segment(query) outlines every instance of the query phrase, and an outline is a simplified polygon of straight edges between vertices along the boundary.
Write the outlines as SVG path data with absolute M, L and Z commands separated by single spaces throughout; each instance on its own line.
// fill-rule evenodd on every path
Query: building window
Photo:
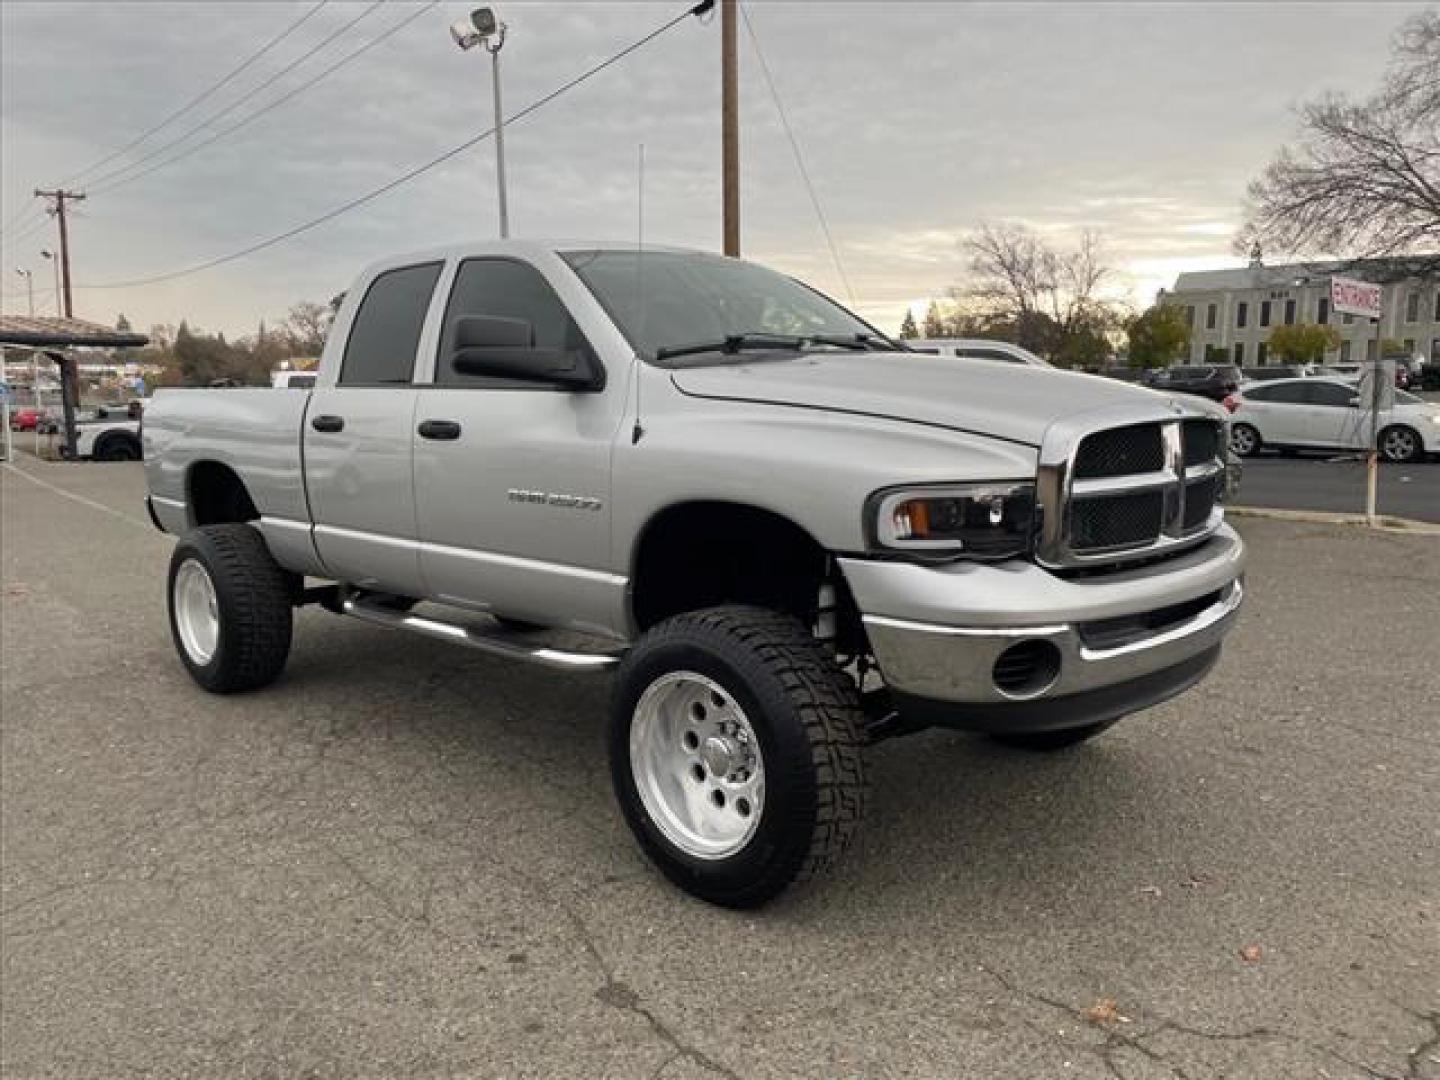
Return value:
M 1366 340 L 1366 363 L 1374 363 L 1377 358 L 1377 342 L 1373 337 Z
M 1243 342 L 1236 342 L 1233 347 L 1234 364 L 1238 366 L 1244 363 L 1245 346 Z
M 1185 306 L 1185 319 L 1187 326 L 1194 328 L 1195 324 L 1196 308 L 1192 305 Z
M 1266 365 L 1268 353 L 1268 342 L 1260 342 L 1257 347 L 1257 363 L 1260 367 Z
M 1343 324 L 1348 326 L 1353 324 L 1354 320 L 1353 314 L 1347 312 L 1343 314 Z
M 1271 312 L 1271 302 L 1267 300 L 1261 303 L 1259 313 L 1259 326 L 1266 327 L 1270 326 Z
M 1245 302 L 1238 302 L 1236 312 L 1236 328 L 1243 328 L 1247 326 L 1248 312 L 1248 304 Z
M 1418 322 L 1419 317 L 1420 292 L 1417 290 L 1411 290 L 1407 296 L 1405 322 L 1410 323 Z
M 1430 354 L 1430 364 L 1440 365 L 1440 337 L 1432 339 Z
M 1351 343 L 1348 339 L 1341 342 L 1339 358 L 1340 363 L 1344 364 L 1350 362 L 1351 354 Z
M 1403 346 L 1404 352 L 1407 359 L 1413 358 L 1415 354 L 1415 339 L 1404 339 Z
M 1296 309 L 1296 302 L 1293 298 L 1285 301 L 1284 325 L 1292 325 L 1295 323 Z
M 1217 318 L 1217 305 L 1212 303 L 1207 306 L 1206 323 L 1206 330 L 1212 330 L 1216 328 Z
M 1328 297 L 1321 297 L 1318 302 L 1318 307 L 1317 320 L 1319 324 L 1324 325 L 1328 323 L 1330 311 L 1330 301 Z
M 1440 290 L 1437 290 L 1435 300 L 1434 321 L 1440 322 Z

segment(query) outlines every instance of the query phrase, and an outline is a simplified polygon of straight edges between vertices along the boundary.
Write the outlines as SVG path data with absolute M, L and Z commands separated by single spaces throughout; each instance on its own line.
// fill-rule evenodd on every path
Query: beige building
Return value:
M 1402 342 L 1407 355 L 1440 364 L 1440 270 L 1432 259 L 1428 269 L 1420 269 L 1420 261 L 1372 260 L 1266 266 L 1256 258 L 1245 268 L 1180 273 L 1173 290 L 1160 292 L 1159 301 L 1184 308 L 1192 328 L 1189 363 L 1204 362 L 1208 346 L 1222 348 L 1233 364 L 1256 367 L 1270 362 L 1267 339 L 1275 326 L 1299 323 L 1329 323 L 1341 334 L 1341 346 L 1325 358 L 1332 363 L 1359 362 L 1375 356 L 1375 326 L 1370 320 L 1347 315 L 1337 316 L 1329 311 L 1329 283 L 1332 274 L 1383 283 L 1381 336 Z

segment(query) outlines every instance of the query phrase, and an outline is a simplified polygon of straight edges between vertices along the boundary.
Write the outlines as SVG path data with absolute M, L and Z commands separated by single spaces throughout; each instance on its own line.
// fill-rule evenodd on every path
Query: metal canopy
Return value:
M 0 344 L 44 349 L 49 348 L 93 347 L 108 348 L 145 346 L 149 340 L 146 335 L 120 331 L 100 324 L 73 318 L 0 315 Z

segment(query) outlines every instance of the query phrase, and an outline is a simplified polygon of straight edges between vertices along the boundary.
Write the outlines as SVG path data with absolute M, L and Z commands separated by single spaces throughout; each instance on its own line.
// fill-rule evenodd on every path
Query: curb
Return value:
M 1371 527 L 1378 531 L 1416 535 L 1427 535 L 1440 536 L 1440 525 L 1416 520 L 1383 515 L 1378 516 L 1378 524 L 1369 526 L 1364 515 L 1328 512 L 1226 505 L 1225 510 L 1226 516 L 1248 517 L 1295 522 Z

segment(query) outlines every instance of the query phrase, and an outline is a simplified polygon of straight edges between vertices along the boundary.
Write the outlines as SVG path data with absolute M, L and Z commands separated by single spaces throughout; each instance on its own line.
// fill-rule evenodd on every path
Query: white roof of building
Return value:
M 1334 274 L 1383 283 L 1417 277 L 1433 277 L 1436 273 L 1436 256 L 1412 256 L 1380 259 L 1323 260 L 1276 265 L 1249 266 L 1206 271 L 1182 272 L 1177 277 L 1173 293 L 1289 287 L 1306 284 L 1321 284 Z

